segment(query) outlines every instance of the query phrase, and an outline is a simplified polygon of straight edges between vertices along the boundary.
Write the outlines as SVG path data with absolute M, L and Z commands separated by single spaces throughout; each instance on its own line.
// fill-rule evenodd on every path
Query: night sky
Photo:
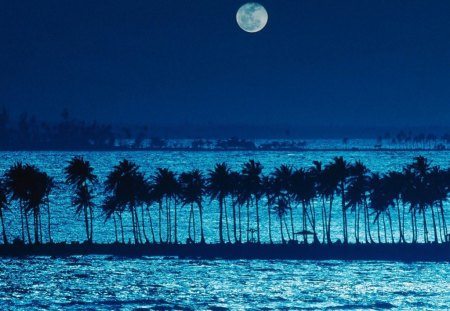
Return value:
M 0 103 L 15 114 L 25 111 L 36 114 L 40 119 L 55 120 L 65 106 L 77 118 L 104 122 L 123 123 L 179 124 L 304 125 L 447 126 L 450 120 L 450 0 L 357 0 L 353 1 L 319 0 L 289 0 L 259 1 L 269 12 L 269 22 L 261 32 L 250 34 L 241 30 L 235 21 L 236 10 L 246 2 L 230 0 L 134 0 L 118 1 L 57 0 L 21 1 L 0 1 Z

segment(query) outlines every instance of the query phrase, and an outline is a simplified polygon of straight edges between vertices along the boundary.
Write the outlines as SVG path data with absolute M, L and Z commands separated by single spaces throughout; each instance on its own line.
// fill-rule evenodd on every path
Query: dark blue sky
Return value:
M 248 34 L 239 29 L 235 20 L 235 12 L 244 1 L 224 0 L 135 0 L 119 1 L 55 0 L 23 1 L 1 1 L 0 9 L 0 103 L 15 113 L 29 111 L 44 119 L 56 119 L 64 106 L 76 117 L 118 123 L 187 124 L 210 124 L 365 125 L 398 126 L 431 125 L 448 125 L 450 120 L 450 0 L 357 0 L 353 1 L 319 0 L 286 0 L 260 1 L 269 12 L 269 22 L 264 30 L 255 34 Z

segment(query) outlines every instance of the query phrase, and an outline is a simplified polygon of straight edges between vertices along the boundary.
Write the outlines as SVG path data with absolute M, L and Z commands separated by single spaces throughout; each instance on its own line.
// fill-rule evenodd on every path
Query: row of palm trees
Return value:
M 338 156 L 326 165 L 314 160 L 312 167 L 295 169 L 287 165 L 281 165 L 268 175 L 264 175 L 261 163 L 251 160 L 245 163 L 239 171 L 232 170 L 226 163 L 219 163 L 205 174 L 196 169 L 178 174 L 168 168 L 158 168 L 152 176 L 148 177 L 141 171 L 138 165 L 128 160 L 121 160 L 108 175 L 102 188 L 90 162 L 81 157 L 73 157 L 64 169 L 66 183 L 72 191 L 72 204 L 76 214 L 84 219 L 87 242 L 93 243 L 94 212 L 97 208 L 106 220 L 113 220 L 116 242 L 125 242 L 124 217 L 131 220 L 132 236 L 135 243 L 179 243 L 179 209 L 187 206 L 189 210 L 187 243 L 205 243 L 204 224 L 204 206 L 214 201 L 218 207 L 218 233 L 220 243 L 261 242 L 261 231 L 266 230 L 270 243 L 274 243 L 274 216 L 278 224 L 281 242 L 332 243 L 332 222 L 337 210 L 341 214 L 343 243 L 348 243 L 352 232 L 356 243 L 392 242 L 407 243 L 405 231 L 409 226 L 412 236 L 408 242 L 418 243 L 420 217 L 423 227 L 423 242 L 430 242 L 428 220 L 431 214 L 433 242 L 449 242 L 445 213 L 445 206 L 450 190 L 450 170 L 431 165 L 427 159 L 420 156 L 400 171 L 391 171 L 384 174 L 373 173 L 360 161 L 350 163 Z M 0 216 L 4 244 L 8 243 L 4 219 L 14 202 L 20 216 L 22 240 L 31 243 L 42 243 L 42 216 L 44 210 L 47 216 L 48 238 L 51 243 L 51 216 L 49 195 L 55 187 L 54 179 L 33 165 L 16 163 L 6 171 L 0 183 Z M 104 192 L 102 203 L 97 205 L 96 192 L 100 187 Z M 268 226 L 261 229 L 261 213 L 267 213 Z M 33 221 L 34 240 L 30 233 L 30 217 Z M 296 221 L 295 213 L 300 214 L 300 222 Z M 393 219 L 396 215 L 396 229 Z

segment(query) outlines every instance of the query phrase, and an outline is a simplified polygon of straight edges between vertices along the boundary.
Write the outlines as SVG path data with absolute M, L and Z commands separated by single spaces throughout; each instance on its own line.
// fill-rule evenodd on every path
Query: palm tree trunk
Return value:
M 24 220 L 24 212 L 23 207 L 22 200 L 19 200 L 20 217 L 21 219 L 22 240 L 25 244 L 25 237 Z
M 302 229 L 306 234 L 307 228 L 306 213 L 307 213 L 306 209 L 305 202 L 302 201 L 302 223 L 303 227 Z M 307 243 L 307 235 L 305 234 L 303 234 L 303 241 L 306 245 Z
M 283 245 L 285 242 L 283 231 L 283 224 L 282 217 L 279 217 L 280 223 L 280 233 Z
M 384 234 L 384 238 L 386 244 L 387 242 L 387 234 L 386 225 L 385 218 L 385 214 L 384 212 L 382 216 L 383 218 L 383 222 Z
M 133 208 L 130 208 L 130 212 L 132 217 L 132 227 L 133 235 L 135 243 L 136 244 L 138 244 L 139 243 L 136 230 L 136 222 L 134 213 L 132 209 Z
M 392 222 L 392 218 L 390 212 L 387 213 L 390 229 L 391 239 L 391 243 L 394 243 L 394 236 Z
M 447 228 L 446 223 L 444 210 L 443 206 L 443 202 L 441 199 L 439 203 L 440 204 L 440 208 L 442 220 L 442 226 L 444 234 L 444 238 L 447 239 Z
M 434 233 L 434 242 L 437 243 L 438 241 L 437 229 L 436 224 L 434 209 L 433 204 L 431 204 L 430 207 L 432 213 L 432 217 Z
M 174 240 L 175 244 L 178 244 L 177 229 L 177 204 L 175 200 L 174 205 L 174 237 L 175 235 Z
M 201 237 L 201 243 L 204 244 L 205 242 L 203 227 L 203 207 L 199 204 L 200 221 Z
M 157 202 L 159 203 L 159 232 L 160 243 L 163 243 L 162 236 L 162 203 L 161 201 Z
M 258 200 L 256 197 L 255 199 L 256 212 L 257 228 L 257 243 L 260 244 L 260 226 L 259 211 L 259 207 Z
M 292 233 L 292 240 L 295 240 L 294 222 L 293 219 L 293 209 L 291 206 L 290 211 L 290 218 Z M 289 241 L 290 239 L 291 241 L 291 238 L 288 232 Z
M 226 225 L 227 233 L 228 243 L 231 243 L 230 234 L 228 218 L 227 209 L 226 200 L 224 197 L 224 214 Z
M 379 214 L 376 221 L 377 223 L 377 231 L 378 239 L 378 243 L 381 243 L 380 227 L 379 218 Z
M 269 231 L 269 238 L 270 244 L 273 244 L 272 235 L 272 233 L 271 226 L 272 228 L 271 219 L 270 207 L 269 200 L 267 204 L 268 210 L 268 217 L 269 229 L 268 227 Z
M 325 242 L 327 234 L 327 213 L 326 208 L 325 199 L 326 198 L 322 197 L 322 228 L 323 234 L 322 239 L 322 243 L 325 244 Z
M 2 231 L 3 241 L 5 245 L 9 243 L 8 242 L 6 232 L 4 220 L 3 213 L 3 212 L 0 208 L 0 218 L 2 227 Z
M 85 220 L 85 226 L 87 241 L 90 242 L 91 242 L 90 239 L 89 225 L 88 216 L 87 207 L 83 207 L 84 216 Z
M 192 213 L 193 225 L 193 238 L 195 244 L 196 241 L 196 225 L 195 216 L 194 209 L 192 209 Z
M 332 210 L 333 198 L 333 194 L 331 197 L 330 195 L 329 210 L 327 226 L 327 242 L 328 244 L 332 244 L 331 239 L 331 222 Z
M 28 214 L 26 211 L 24 215 L 25 217 L 25 221 L 27 233 L 28 240 L 28 244 L 31 244 L 31 237 L 29 225 Z
M 40 242 L 42 245 L 43 240 L 43 236 L 42 223 L 41 214 L 39 210 L 38 217 L 39 224 L 40 238 Z
M 359 204 L 356 204 L 355 210 L 354 227 L 355 242 L 358 244 L 359 244 L 359 217 L 358 219 L 359 213 Z
M 224 243 L 223 236 L 223 198 L 219 198 L 219 235 L 220 243 L 222 244 Z
M 428 232 L 426 220 L 425 209 L 424 207 L 422 211 L 423 215 L 423 219 L 424 231 L 424 237 L 425 243 L 428 243 L 429 241 L 428 236 Z
M 122 214 L 120 211 L 118 215 L 121 229 L 121 231 L 122 243 L 124 244 L 125 243 L 124 236 L 124 232 L 123 223 Z
M 241 244 L 242 240 L 242 228 L 241 215 L 242 217 L 241 212 L 241 204 L 238 204 L 238 218 L 239 234 L 239 241 Z
M 232 201 L 232 206 L 233 222 L 233 230 L 235 243 L 237 243 L 237 235 L 236 218 L 236 209 L 233 197 L 232 196 L 231 203 Z
M 189 216 L 188 227 L 188 239 L 190 243 L 192 241 L 191 232 L 191 225 L 193 210 L 193 203 L 191 203 L 190 208 Z
M 116 217 L 114 213 L 113 216 L 114 225 L 115 233 L 115 242 L 118 243 L 118 237 L 117 226 Z
M 399 239 L 399 243 L 405 242 L 405 241 L 402 228 L 401 214 L 400 209 L 399 202 L 397 198 L 396 203 L 398 217 L 398 221 L 399 231 L 400 236 Z
M 89 207 L 90 223 L 90 241 L 93 242 L 93 211 L 92 207 Z
M 147 237 L 145 229 L 145 225 L 144 208 L 142 204 L 141 206 L 141 215 L 142 221 L 141 219 L 142 223 L 142 230 L 146 243 L 149 243 L 148 237 Z
M 345 187 L 342 182 L 341 189 L 341 199 L 342 215 L 343 223 L 344 243 L 346 244 L 348 243 L 347 228 L 347 218 L 345 206 Z
M 246 237 L 247 235 L 246 241 L 249 242 L 250 226 L 250 220 L 249 205 L 249 201 L 246 202 L 247 219 L 247 225 L 246 229 L 247 232 Z
M 170 210 L 170 205 L 166 196 L 166 225 L 167 229 L 166 236 L 166 240 L 169 244 L 170 243 L 172 242 L 171 235 L 171 227 Z
M 152 240 L 155 245 L 156 242 L 155 235 L 153 225 L 152 219 L 149 207 L 147 205 L 147 212 L 149 220 L 151 233 L 152 235 Z
M 51 234 L 51 220 L 50 209 L 50 205 L 48 201 L 47 204 L 47 210 L 48 214 L 47 212 L 48 218 L 48 230 L 49 242 L 52 243 L 53 243 L 52 237 Z

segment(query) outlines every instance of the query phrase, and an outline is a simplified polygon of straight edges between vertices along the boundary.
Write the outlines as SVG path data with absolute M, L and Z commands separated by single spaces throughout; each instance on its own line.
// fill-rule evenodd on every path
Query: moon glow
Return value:
M 263 6 L 258 3 L 247 3 L 241 6 L 237 12 L 236 17 L 237 22 L 240 28 L 247 32 L 252 33 L 258 32 L 263 29 L 266 25 L 268 21 L 268 14 L 266 10 Z

